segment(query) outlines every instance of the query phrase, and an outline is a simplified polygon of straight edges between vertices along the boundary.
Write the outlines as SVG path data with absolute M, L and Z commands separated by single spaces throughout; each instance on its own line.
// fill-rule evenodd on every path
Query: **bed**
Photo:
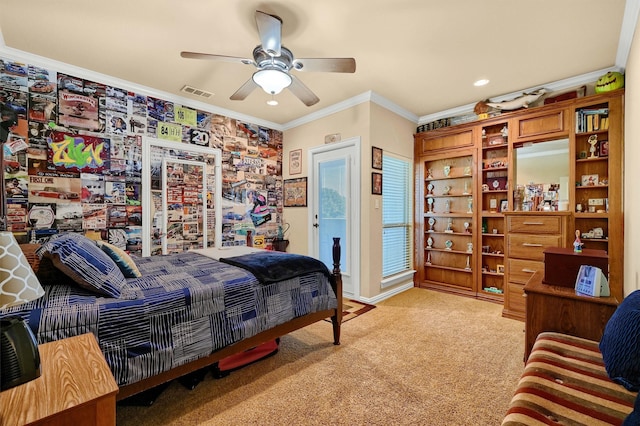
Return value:
M 325 318 L 331 318 L 334 344 L 339 344 L 342 306 L 342 282 L 338 264 L 340 252 L 339 241 L 334 239 L 334 269 L 330 272 L 323 263 L 310 257 L 262 250 L 235 250 L 206 249 L 146 258 L 133 257 L 107 243 L 93 241 L 79 234 L 67 233 L 55 237 L 41 246 L 27 245 L 21 246 L 45 289 L 44 297 L 23 305 L 0 311 L 0 316 L 18 315 L 28 322 L 40 344 L 90 332 L 97 337 L 100 347 L 119 387 L 118 401 L 214 364 L 222 358 L 241 352 Z

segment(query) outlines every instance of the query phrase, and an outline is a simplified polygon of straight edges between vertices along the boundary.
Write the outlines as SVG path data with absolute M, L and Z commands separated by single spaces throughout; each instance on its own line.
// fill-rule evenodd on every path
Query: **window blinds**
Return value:
M 411 269 L 411 243 L 410 180 L 410 166 L 409 162 L 383 154 L 383 220 L 383 269 L 382 274 L 384 278 L 406 271 Z

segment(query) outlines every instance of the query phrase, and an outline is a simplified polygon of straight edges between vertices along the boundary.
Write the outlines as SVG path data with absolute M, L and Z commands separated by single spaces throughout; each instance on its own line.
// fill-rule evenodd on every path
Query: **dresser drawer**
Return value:
M 513 259 L 509 258 L 508 261 L 508 281 L 522 284 L 526 284 L 536 271 L 540 270 L 544 271 L 544 262 L 529 260 Z
M 524 313 L 526 309 L 526 299 L 524 295 L 524 285 L 519 284 L 511 282 L 507 282 L 507 293 L 506 298 L 507 304 L 506 309 L 513 312 L 519 312 Z
M 507 216 L 507 232 L 512 233 L 556 234 L 561 232 L 561 217 L 555 216 L 544 217 L 538 216 Z
M 551 247 L 561 247 L 561 237 L 558 235 L 538 235 L 516 234 L 509 234 L 507 237 L 507 243 L 508 257 L 513 258 L 526 259 L 531 260 L 544 261 L 544 249 Z

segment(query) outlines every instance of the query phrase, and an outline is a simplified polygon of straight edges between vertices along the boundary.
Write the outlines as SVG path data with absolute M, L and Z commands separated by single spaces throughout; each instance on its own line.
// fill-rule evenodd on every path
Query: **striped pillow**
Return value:
M 96 241 L 97 246 L 101 249 L 114 261 L 126 278 L 140 278 L 142 275 L 132 258 L 127 252 L 116 246 L 103 241 Z
M 64 233 L 55 236 L 41 246 L 36 253 L 41 257 L 50 259 L 56 268 L 72 279 L 77 284 L 86 289 L 101 295 L 117 298 L 121 296 L 122 289 L 126 284 L 126 279 L 114 261 L 91 240 L 83 235 L 75 233 Z

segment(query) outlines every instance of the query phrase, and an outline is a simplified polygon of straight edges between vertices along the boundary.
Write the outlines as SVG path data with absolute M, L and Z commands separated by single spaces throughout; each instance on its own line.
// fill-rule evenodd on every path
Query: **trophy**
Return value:
M 429 227 L 428 232 L 434 232 L 434 228 L 433 227 L 436 221 L 435 218 L 432 217 L 428 219 L 428 221 Z
M 451 166 L 449 165 L 445 165 L 443 169 L 444 175 L 446 177 L 448 177 L 450 174 L 451 170 Z
M 427 186 L 427 190 L 428 190 L 427 194 L 429 195 L 433 195 L 434 186 L 433 183 L 429 183 Z
M 450 213 L 451 204 L 450 200 L 446 200 L 445 203 L 445 208 L 444 213 Z
M 429 197 L 427 200 L 428 206 L 428 211 L 429 213 L 433 213 L 433 209 L 434 199 Z
M 469 197 L 467 202 L 468 206 L 467 213 L 473 213 L 473 198 L 471 197 Z
M 449 218 L 448 220 L 447 227 L 445 231 L 445 232 L 449 233 L 453 233 L 453 222 L 452 218 Z
M 431 249 L 432 247 L 433 249 L 433 238 L 429 237 L 427 240 L 427 248 Z

